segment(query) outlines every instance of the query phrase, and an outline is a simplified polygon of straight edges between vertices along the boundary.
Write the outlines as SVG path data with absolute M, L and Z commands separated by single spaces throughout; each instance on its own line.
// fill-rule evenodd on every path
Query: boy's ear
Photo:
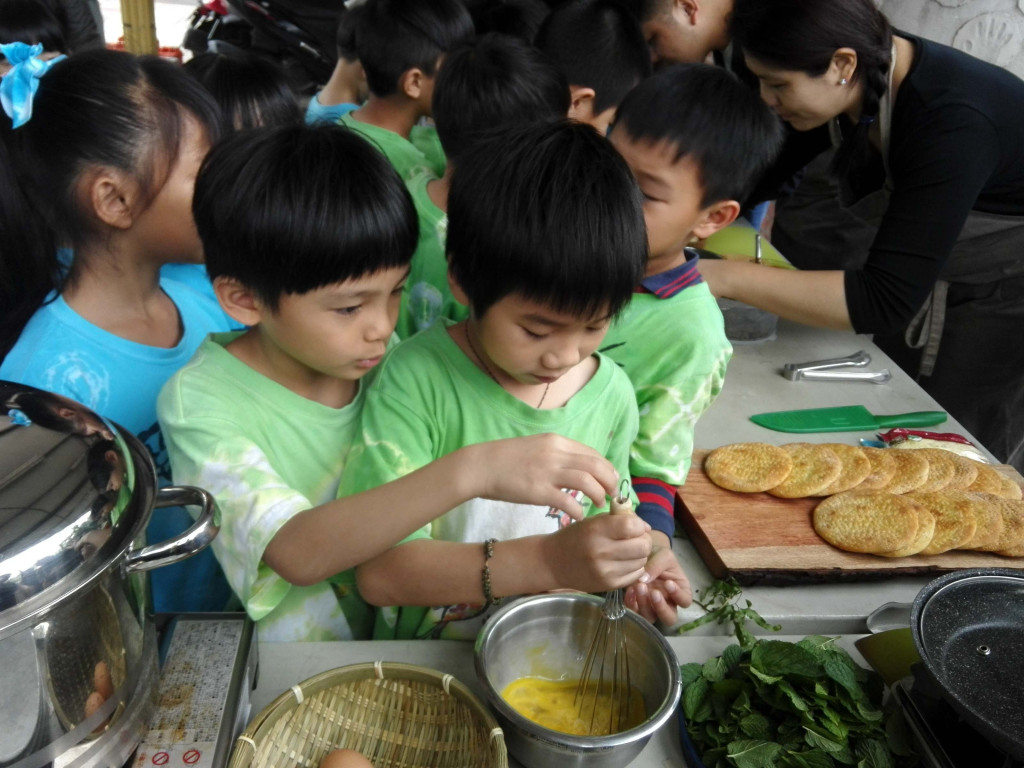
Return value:
M 594 89 L 588 87 L 576 86 L 571 85 L 570 88 L 571 99 L 568 117 L 581 122 L 589 122 L 595 117 L 594 108 L 595 93 Z
M 261 303 L 249 288 L 233 278 L 219 275 L 213 282 L 214 291 L 223 310 L 231 317 L 246 326 L 256 326 L 261 320 L 264 309 Z
M 741 208 L 740 203 L 734 200 L 725 200 L 713 204 L 705 209 L 698 224 L 694 228 L 692 234 L 699 240 L 703 240 L 732 223 L 738 216 Z
M 421 97 L 427 76 L 421 69 L 414 67 L 400 74 L 398 85 L 398 91 L 410 99 L 417 100 Z
M 685 23 L 691 25 L 695 25 L 697 20 L 697 16 L 701 9 L 700 4 L 700 0 L 672 0 L 671 12 L 675 20 L 680 23 Z
M 461 304 L 468 307 L 470 303 L 468 297 L 460 284 L 449 269 L 448 273 L 447 273 L 449 286 L 453 297 Z
M 96 217 L 105 224 L 125 231 L 131 227 L 134 219 L 133 211 L 141 194 L 138 183 L 126 175 L 114 169 L 103 167 L 95 167 L 85 171 L 80 178 L 80 194 L 85 198 Z

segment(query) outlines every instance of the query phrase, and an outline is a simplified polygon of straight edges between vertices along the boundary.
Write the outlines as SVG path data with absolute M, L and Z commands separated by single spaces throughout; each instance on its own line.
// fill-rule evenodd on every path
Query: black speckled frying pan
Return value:
M 947 574 L 925 585 L 914 601 L 911 614 L 911 628 L 917 649 L 927 670 L 944 694 L 946 699 L 965 720 L 997 747 L 1019 760 L 1024 760 L 1024 572 L 1013 569 L 968 569 Z

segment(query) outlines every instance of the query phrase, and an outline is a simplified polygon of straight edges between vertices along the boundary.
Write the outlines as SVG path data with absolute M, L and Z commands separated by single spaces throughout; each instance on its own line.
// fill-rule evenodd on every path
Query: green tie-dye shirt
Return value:
M 448 222 L 446 213 L 434 204 L 427 191 L 427 185 L 434 177 L 423 171 L 407 183 L 418 214 L 419 238 L 403 293 L 396 333 L 403 339 L 432 326 L 441 317 L 457 321 L 465 319 L 469 310 L 452 296 L 447 277 L 447 264 L 445 249 Z
M 288 583 L 262 561 L 262 554 L 275 535 L 294 515 L 333 499 L 358 426 L 365 385 L 351 404 L 337 410 L 304 398 L 250 368 L 223 347 L 239 334 L 213 334 L 201 345 L 190 362 L 165 384 L 158 401 L 158 414 L 164 433 L 175 483 L 202 487 L 215 496 L 220 510 L 220 531 L 212 546 L 230 584 L 257 625 L 262 641 L 320 641 L 368 638 L 373 614 L 355 590 L 354 571 L 347 571 L 318 584 L 300 587 Z
M 385 359 L 367 395 L 362 417 L 363 438 L 354 445 L 343 475 L 340 495 L 349 495 L 394 480 L 464 446 L 504 438 L 554 432 L 588 445 L 607 457 L 625 478 L 629 450 L 637 431 L 637 409 L 631 385 L 625 375 L 608 359 L 600 355 L 596 373 L 562 408 L 540 410 L 510 395 L 472 362 L 453 341 L 448 331 L 451 322 L 445 320 L 403 342 Z M 406 539 L 430 538 L 443 541 L 480 542 L 492 537 L 502 540 L 557 531 L 572 521 L 566 514 L 542 507 L 474 498 L 441 516 Z M 482 621 L 478 606 L 460 605 L 434 607 L 388 607 L 379 609 L 374 630 L 374 639 L 409 639 L 419 637 L 473 639 Z M 586 514 L 595 513 L 590 500 L 583 500 Z
M 392 131 L 379 126 L 363 122 L 353 117 L 353 113 L 349 113 L 338 119 L 338 123 L 358 132 L 370 141 L 384 154 L 403 180 L 407 181 L 425 170 L 438 178 L 444 174 L 446 166 L 446 160 L 435 129 L 429 126 L 413 126 L 408 139 Z
M 696 422 L 721 391 L 733 348 L 725 335 L 722 314 L 707 285 L 701 282 L 665 298 L 649 293 L 636 293 L 612 326 L 601 345 L 605 353 L 625 370 L 633 384 L 640 412 L 639 434 L 630 452 L 630 474 L 634 477 L 655 478 L 671 485 L 683 485 L 689 470 Z

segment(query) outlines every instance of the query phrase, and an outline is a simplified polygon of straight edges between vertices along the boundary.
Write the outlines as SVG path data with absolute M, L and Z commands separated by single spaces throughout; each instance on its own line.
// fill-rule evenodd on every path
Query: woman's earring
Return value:
M 840 80 L 839 85 L 841 86 L 845 86 L 848 82 L 847 78 L 844 77 Z

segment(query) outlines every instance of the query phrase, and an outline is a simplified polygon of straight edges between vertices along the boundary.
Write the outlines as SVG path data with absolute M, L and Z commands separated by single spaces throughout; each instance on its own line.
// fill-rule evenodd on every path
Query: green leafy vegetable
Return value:
M 740 602 L 740 588 L 733 582 L 716 582 L 702 592 L 699 603 L 708 613 L 681 629 L 685 630 L 711 622 L 732 623 L 739 643 L 728 646 L 720 655 L 701 664 L 692 663 L 681 666 L 683 685 L 682 706 L 690 736 L 706 768 L 907 768 L 916 764 L 903 721 L 896 710 L 887 717 L 880 707 L 883 689 L 879 676 L 859 666 L 831 637 L 809 636 L 796 643 L 756 638 L 747 628 L 748 621 L 766 629 L 778 630 L 757 614 L 749 601 Z

